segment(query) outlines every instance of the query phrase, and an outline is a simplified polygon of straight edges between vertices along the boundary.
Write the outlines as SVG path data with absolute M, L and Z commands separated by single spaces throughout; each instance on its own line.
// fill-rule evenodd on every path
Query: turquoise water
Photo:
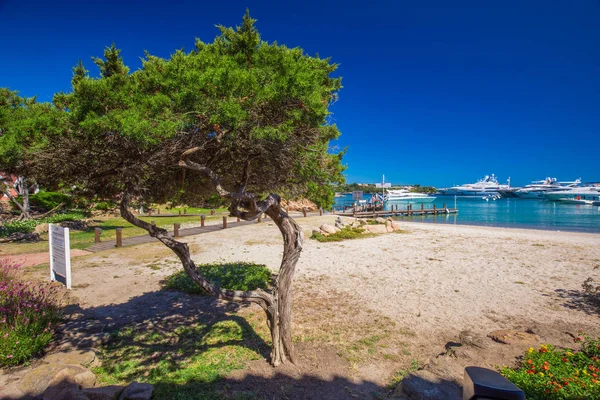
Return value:
M 588 232 L 600 233 L 600 207 L 596 206 L 568 204 L 543 200 L 510 198 L 486 201 L 480 198 L 463 198 L 457 197 L 456 202 L 457 214 L 430 216 L 397 217 L 398 219 L 425 222 L 455 224 L 477 225 L 548 230 Z M 454 208 L 455 197 L 439 196 L 434 202 L 425 204 L 425 208 L 431 208 L 434 203 L 438 207 L 442 207 L 444 203 L 450 208 Z M 351 204 L 351 196 L 336 198 L 336 205 Z M 406 203 L 396 202 L 386 202 L 386 209 L 390 209 L 391 204 L 398 205 L 398 209 L 406 209 Z M 413 204 L 413 210 L 420 209 L 420 203 Z M 370 195 L 364 199 L 370 199 Z

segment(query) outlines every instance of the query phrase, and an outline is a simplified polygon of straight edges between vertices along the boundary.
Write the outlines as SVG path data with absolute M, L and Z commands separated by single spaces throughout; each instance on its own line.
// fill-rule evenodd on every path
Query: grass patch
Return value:
M 126 384 L 134 380 L 153 384 L 155 388 L 152 399 L 205 399 L 212 400 L 230 398 L 218 382 L 233 370 L 243 368 L 247 362 L 262 358 L 265 351 L 264 342 L 254 332 L 246 320 L 238 316 L 229 316 L 217 321 L 203 320 L 183 325 L 140 327 L 135 329 L 128 327 L 112 333 L 109 342 L 100 351 L 101 366 L 92 369 L 101 385 Z M 251 399 L 251 395 L 238 394 L 235 399 Z
M 398 371 L 389 382 L 388 387 L 389 389 L 393 389 L 407 376 L 411 373 L 417 371 L 419 368 L 419 364 L 418 360 L 414 359 L 412 359 L 409 367 L 405 369 Z
M 364 229 L 360 227 L 344 227 L 338 232 L 326 236 L 320 233 L 316 232 L 312 234 L 311 238 L 320 242 L 337 242 L 345 240 L 363 238 L 376 236 L 370 233 L 365 233 Z
M 255 264 L 244 262 L 234 262 L 236 263 L 212 264 L 203 264 L 198 266 L 200 273 L 207 279 L 222 288 L 234 290 L 254 290 L 259 288 L 266 289 L 269 285 L 271 281 L 271 272 L 265 265 Z M 204 294 L 204 290 L 189 278 L 190 277 L 182 270 L 171 275 L 166 279 L 165 288 L 167 289 L 178 290 L 190 294 Z

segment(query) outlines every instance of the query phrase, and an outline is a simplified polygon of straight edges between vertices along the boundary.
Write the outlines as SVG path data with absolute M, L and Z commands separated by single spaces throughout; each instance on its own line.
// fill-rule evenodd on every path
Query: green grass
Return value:
M 325 236 L 319 233 L 313 233 L 310 239 L 314 239 L 320 242 L 337 242 L 345 240 L 372 237 L 376 235 L 369 233 L 365 233 L 364 229 L 359 227 L 344 227 L 338 232 Z
M 250 361 L 262 358 L 266 348 L 262 339 L 256 335 L 245 319 L 237 316 L 231 316 L 215 322 L 200 321 L 170 329 L 141 327 L 136 330 L 132 328 L 125 328 L 112 334 L 108 344 L 103 347 L 100 352 L 101 366 L 93 369 L 100 385 L 127 384 L 132 381 L 147 382 L 153 384 L 155 388 L 153 399 L 205 399 L 209 400 L 226 398 L 245 399 L 255 398 L 254 394 L 248 393 L 228 397 L 218 381 L 236 369 L 241 369 Z
M 394 389 L 404 378 L 410 374 L 410 373 L 415 372 L 419 369 L 419 361 L 416 359 L 412 359 L 409 367 L 405 369 L 401 370 L 396 373 L 388 384 L 388 388 L 390 389 Z
M 116 241 L 116 228 L 121 227 L 123 238 L 143 235 L 147 235 L 146 231 L 132 225 L 123 219 L 119 217 L 99 220 L 85 230 L 81 231 L 70 230 L 71 249 L 85 249 L 93 245 L 95 236 L 94 228 L 98 227 L 102 229 L 101 240 L 103 242 Z M 29 243 L 17 243 L 3 244 L 3 254 L 8 255 L 14 255 L 48 251 L 48 234 L 41 234 L 41 242 Z M 200 218 L 196 216 L 191 217 L 181 216 L 173 217 L 141 217 L 140 219 L 148 222 L 153 221 L 160 227 L 173 231 L 173 223 L 196 223 L 199 227 L 200 223 Z M 211 216 L 207 214 L 206 221 L 210 223 L 212 221 L 221 221 L 222 215 L 217 215 Z
M 259 288 L 265 289 L 269 286 L 271 279 L 271 273 L 267 266 L 243 262 L 234 262 L 236 263 L 216 264 L 206 264 L 198 265 L 198 269 L 205 278 L 213 282 L 220 287 L 227 289 L 238 290 L 254 290 Z M 189 278 L 190 277 L 182 270 L 173 274 L 166 279 L 165 288 L 167 289 L 178 290 L 190 294 L 204 294 L 204 291 Z

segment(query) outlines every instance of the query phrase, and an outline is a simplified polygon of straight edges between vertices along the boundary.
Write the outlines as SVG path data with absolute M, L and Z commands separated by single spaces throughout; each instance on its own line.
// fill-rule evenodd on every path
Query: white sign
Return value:
M 376 183 L 376 188 L 387 188 L 391 187 L 391 183 Z
M 49 227 L 50 275 L 52 281 L 58 281 L 66 285 L 67 289 L 71 289 L 71 272 L 70 249 L 70 242 L 69 229 L 52 224 L 50 224 Z
M 353 200 L 362 200 L 363 198 L 363 191 L 354 191 L 353 190 L 352 195 Z

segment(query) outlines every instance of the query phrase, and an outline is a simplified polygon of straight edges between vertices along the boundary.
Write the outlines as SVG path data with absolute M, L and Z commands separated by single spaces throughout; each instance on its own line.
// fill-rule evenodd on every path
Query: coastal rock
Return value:
M 387 233 L 387 229 L 385 225 L 365 225 L 364 227 L 366 232 L 372 233 L 379 234 Z
M 527 345 L 540 343 L 541 338 L 537 335 L 532 333 L 510 330 L 496 330 L 489 333 L 488 337 L 497 342 L 505 344 L 527 344 Z
M 335 227 L 325 223 L 320 226 L 320 230 L 328 234 L 331 234 L 336 233 Z
M 375 219 L 375 223 L 376 222 L 379 224 L 385 224 L 386 222 L 386 220 L 384 218 L 380 217 L 379 217 Z
M 85 371 L 78 374 L 74 376 L 75 382 L 81 387 L 86 388 L 90 388 L 94 386 L 96 382 L 96 378 L 95 374 L 88 370 L 85 370 Z
M 134 381 L 130 385 L 125 388 L 119 397 L 119 400 L 149 400 L 151 397 L 154 389 L 152 384 L 144 383 L 139 383 Z
M 76 382 L 71 370 L 66 367 L 59 372 L 48 382 L 48 386 L 43 393 L 42 398 L 44 400 L 50 400 L 72 398 L 78 398 L 71 395 L 79 391 L 79 386 Z
M 443 379 L 436 375 L 426 370 L 421 370 L 410 374 L 402 380 L 396 388 L 394 395 L 399 396 L 405 395 L 412 400 L 453 400 L 462 398 L 462 391 L 457 385 L 450 381 Z
M 471 347 L 484 348 L 488 347 L 488 340 L 484 337 L 473 332 L 469 330 L 464 330 L 459 333 L 459 340 L 462 345 Z
M 340 228 L 336 226 L 334 228 L 336 233 L 341 231 L 341 228 Z
M 392 222 L 388 220 L 388 222 L 387 220 L 385 224 L 386 228 L 386 231 L 389 233 L 394 232 L 394 229 L 392 225 Z
M 393 221 L 392 220 L 391 225 L 394 230 L 394 231 L 398 231 L 402 229 L 401 228 L 399 224 L 395 221 Z
M 336 221 L 335 223 L 335 227 L 339 229 L 343 229 L 345 226 L 342 224 Z

